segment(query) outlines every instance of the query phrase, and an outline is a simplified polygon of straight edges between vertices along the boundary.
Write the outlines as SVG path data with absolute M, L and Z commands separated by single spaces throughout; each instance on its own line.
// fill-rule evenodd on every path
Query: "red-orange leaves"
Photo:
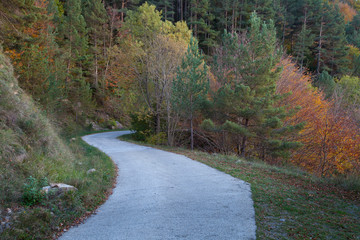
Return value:
M 283 103 L 283 105 L 288 105 L 289 109 L 297 106 L 302 107 L 292 116 L 287 119 L 286 124 L 293 125 L 302 122 L 306 122 L 306 125 L 299 135 L 293 136 L 295 141 L 300 141 L 303 145 L 303 147 L 293 152 L 292 162 L 306 169 L 319 175 L 326 175 L 339 173 L 342 174 L 353 171 L 359 171 L 360 146 L 360 132 L 348 113 L 334 102 L 325 100 L 322 93 L 311 86 L 311 77 L 300 72 L 289 59 L 285 59 L 281 62 L 284 66 L 284 70 L 278 83 L 277 90 L 280 94 L 288 92 L 292 92 Z

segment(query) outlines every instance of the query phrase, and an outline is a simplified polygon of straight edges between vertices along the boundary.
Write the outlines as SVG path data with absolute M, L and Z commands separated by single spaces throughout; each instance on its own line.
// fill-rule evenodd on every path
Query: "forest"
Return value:
M 147 2 L 136 0 L 9 0 L 0 2 L 0 40 L 4 54 L 10 58 L 21 88 L 32 97 L 43 113 L 65 133 L 76 131 L 80 126 L 86 128 L 92 122 L 109 127 L 118 121 L 136 131 L 136 139 L 151 143 L 200 149 L 208 152 L 233 154 L 250 159 L 258 159 L 273 164 L 292 164 L 320 176 L 347 175 L 359 175 L 360 168 L 360 2 L 355 0 L 258 0 L 254 1 L 244 0 L 155 0 Z
M 257 239 L 356 239 L 359 233 L 360 153 L 360 0 L 354 0 L 59 0 L 0 0 L 0 239 L 55 239 L 72 226 L 81 222 L 93 213 L 110 195 L 117 178 L 117 169 L 110 157 L 83 142 L 81 136 L 99 131 L 110 131 L 124 128 L 135 131 L 130 137 L 121 139 L 181 154 L 249 183 L 255 208 L 256 232 Z M 77 190 L 68 192 L 43 193 L 43 187 L 51 187 L 55 183 L 64 183 L 72 186 Z

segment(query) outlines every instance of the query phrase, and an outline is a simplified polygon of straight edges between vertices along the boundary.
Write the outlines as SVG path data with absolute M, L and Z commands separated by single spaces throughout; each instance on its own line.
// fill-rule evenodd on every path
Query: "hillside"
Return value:
M 41 112 L 32 99 L 19 87 L 9 60 L 0 51 L 0 167 L 0 239 L 27 239 L 31 238 L 42 239 L 48 238 L 72 224 L 74 220 L 97 207 L 99 203 L 103 201 L 114 180 L 115 172 L 114 165 L 110 159 L 98 151 L 88 146 L 79 139 L 74 138 L 72 142 L 65 142 L 61 139 L 51 123 Z M 45 196 L 39 189 L 51 183 L 64 183 L 73 185 L 79 190 L 75 193 Z M 89 175 L 87 171 L 94 168 L 96 173 Z
M 18 199 L 27 175 L 31 175 L 37 178 L 42 177 L 42 174 L 50 172 L 48 168 L 57 169 L 65 169 L 70 168 L 75 158 L 72 154 L 69 149 L 58 136 L 53 127 L 28 95 L 18 86 L 17 80 L 14 76 L 13 69 L 8 59 L 0 52 L 0 89 L 1 93 L 0 104 L 0 135 L 1 139 L 0 152 L 1 170 L 0 189 L 2 193 L 0 197 L 0 202 Z M 42 163 L 51 163 L 52 166 L 47 166 Z M 54 176 L 52 181 L 60 181 Z

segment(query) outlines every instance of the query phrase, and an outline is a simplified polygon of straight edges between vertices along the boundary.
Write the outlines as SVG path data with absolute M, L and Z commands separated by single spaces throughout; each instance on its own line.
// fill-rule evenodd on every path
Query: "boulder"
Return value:
M 94 122 L 91 123 L 91 128 L 96 131 L 100 131 L 105 129 L 101 127 Z
M 91 169 L 87 171 L 87 173 L 88 175 L 94 172 L 96 172 L 96 169 Z
M 124 128 L 122 124 L 117 121 L 115 121 L 115 125 L 116 123 L 115 128 L 118 129 L 123 129 Z
M 78 189 L 73 186 L 62 183 L 51 183 L 50 186 L 46 186 L 42 188 L 42 192 L 47 194 L 52 191 L 55 192 L 61 191 L 64 192 L 73 191 L 77 191 Z
M 64 192 L 71 191 L 78 191 L 76 190 L 78 189 L 73 186 L 62 183 L 54 183 L 50 184 L 51 188 L 57 188 L 63 190 Z

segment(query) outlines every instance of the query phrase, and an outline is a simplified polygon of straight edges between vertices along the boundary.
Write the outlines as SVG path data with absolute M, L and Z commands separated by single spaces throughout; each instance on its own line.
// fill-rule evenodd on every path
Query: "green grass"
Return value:
M 245 181 L 251 184 L 252 194 L 256 213 L 257 239 L 360 239 L 360 191 L 348 190 L 340 184 L 334 184 L 334 180 L 318 178 L 314 176 L 293 168 L 271 166 L 261 162 L 242 160 L 235 156 L 227 156 L 219 154 L 213 154 L 185 149 L 151 145 L 154 147 L 184 155 Z M 122 136 L 121 140 L 131 141 L 131 137 L 127 136 Z
M 39 204 L 29 207 L 24 206 L 19 202 L 13 202 L 7 203 L 9 207 L 16 211 L 17 217 L 11 228 L 5 231 L 0 235 L 0 239 L 49 239 L 53 238 L 65 229 L 77 222 L 97 208 L 101 203 L 105 201 L 112 189 L 116 175 L 116 169 L 111 159 L 99 150 L 86 144 L 80 137 L 76 137 L 74 141 L 66 141 L 76 160 L 71 162 L 68 169 L 61 169 L 62 164 L 58 166 L 52 160 L 44 157 L 38 156 L 32 160 L 28 167 L 28 172 L 35 172 L 40 176 L 49 176 L 50 182 L 61 182 L 75 186 L 79 191 L 64 194 L 60 196 L 50 196 L 43 199 Z M 88 175 L 87 171 L 93 168 L 97 171 Z M 32 168 L 42 168 L 36 170 Z

